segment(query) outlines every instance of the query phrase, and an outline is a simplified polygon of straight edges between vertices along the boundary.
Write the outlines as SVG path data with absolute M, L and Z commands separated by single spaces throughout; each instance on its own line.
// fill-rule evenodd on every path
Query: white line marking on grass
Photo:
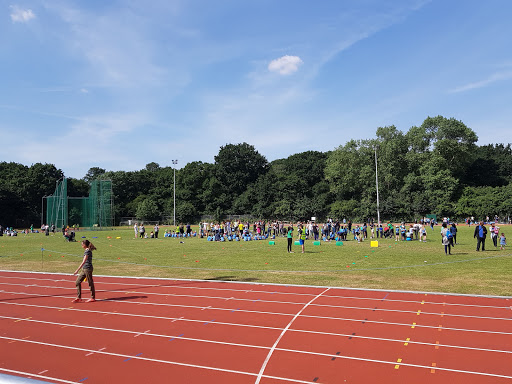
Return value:
M 283 330 L 277 339 L 267 355 L 266 359 L 264 361 L 256 380 L 255 384 L 259 383 L 263 375 L 263 373 L 271 357 L 279 342 L 295 320 L 313 301 L 317 299 L 331 288 L 327 288 L 327 289 L 323 291 L 304 305 L 296 315 L 292 318 L 288 324 Z

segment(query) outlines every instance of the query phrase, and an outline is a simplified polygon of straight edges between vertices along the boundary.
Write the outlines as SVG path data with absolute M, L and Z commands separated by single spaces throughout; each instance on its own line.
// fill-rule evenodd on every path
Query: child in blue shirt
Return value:
M 504 234 L 505 233 L 502 233 L 500 239 L 500 248 L 501 250 L 505 249 L 506 243 L 506 238 Z

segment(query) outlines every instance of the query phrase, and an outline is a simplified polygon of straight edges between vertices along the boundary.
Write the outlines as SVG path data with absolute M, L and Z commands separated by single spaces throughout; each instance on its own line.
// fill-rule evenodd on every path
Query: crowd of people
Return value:
M 273 239 L 285 236 L 288 240 L 288 252 L 292 252 L 291 245 L 293 241 L 295 228 L 297 228 L 297 239 L 303 250 L 305 240 L 340 241 L 354 240 L 360 243 L 370 239 L 393 239 L 397 242 L 404 241 L 427 241 L 427 228 L 430 226 L 432 232 L 437 223 L 435 219 L 423 218 L 413 223 L 404 223 L 394 224 L 389 221 L 384 224 L 369 220 L 361 224 L 355 224 L 350 220 L 336 220 L 328 219 L 322 224 L 312 221 L 292 223 L 293 222 L 257 220 L 253 222 L 240 220 L 217 222 L 199 222 L 199 231 L 195 233 L 189 223 L 185 224 L 181 223 L 173 229 L 167 228 L 164 233 L 164 237 L 184 238 L 197 236 L 212 241 L 243 241 Z M 485 251 L 485 241 L 489 234 L 495 248 L 499 245 L 501 250 L 506 248 L 506 240 L 505 233 L 500 231 L 499 223 L 504 221 L 497 215 L 492 222 L 488 215 L 485 221 L 476 221 L 474 217 L 468 217 L 464 221 L 467 226 L 475 225 L 474 236 L 477 242 L 476 251 Z M 446 217 L 442 219 L 440 235 L 442 244 L 447 255 L 451 254 L 452 250 L 457 244 L 457 224 Z M 159 238 L 160 226 L 156 223 L 148 234 L 143 223 L 136 222 L 133 227 L 135 238 Z M 75 241 L 75 231 L 80 230 L 77 225 L 62 227 L 62 236 L 69 241 Z M 17 236 L 19 231 L 11 227 L 4 227 L 0 226 L 0 236 Z M 42 224 L 41 231 L 47 236 L 56 231 L 55 225 Z M 31 224 L 30 229 L 25 229 L 21 233 L 38 233 Z M 509 218 L 504 224 L 510 224 Z
M 371 220 L 361 224 L 354 224 L 349 220 L 338 221 L 328 220 L 322 224 L 312 221 L 295 223 L 276 221 L 267 222 L 262 220 L 252 222 L 239 220 L 216 223 L 212 222 L 200 222 L 199 227 L 199 234 L 201 238 L 205 238 L 209 241 L 242 241 L 273 239 L 285 236 L 288 240 L 288 252 L 292 252 L 291 247 L 295 226 L 297 229 L 298 241 L 302 248 L 305 240 L 342 241 L 353 240 L 360 243 L 367 240 L 392 239 L 396 242 L 405 241 L 412 241 L 427 242 L 428 226 L 433 231 L 437 223 L 435 219 L 424 218 L 413 223 L 404 223 L 394 224 L 389 221 L 384 224 L 377 224 Z M 449 218 L 445 217 L 442 222 L 441 229 L 441 241 L 444 247 L 445 254 L 450 255 L 452 250 L 457 244 L 457 223 L 453 222 Z M 505 233 L 499 234 L 499 226 L 493 222 L 489 230 L 495 248 L 500 244 L 500 249 L 504 249 L 506 245 Z M 475 230 L 475 237 L 477 241 L 477 251 L 481 248 L 485 251 L 485 238 L 488 230 L 482 224 L 478 224 Z M 472 223 L 471 219 L 465 223 Z
M 306 240 L 343 241 L 353 239 L 360 242 L 370 239 L 394 239 L 398 241 L 405 241 L 418 240 L 426 243 L 427 233 L 426 225 L 423 220 L 407 226 L 405 222 L 395 225 L 390 222 L 378 225 L 372 221 L 361 224 L 354 224 L 349 220 L 340 221 L 328 220 L 322 224 L 312 221 L 295 223 L 276 221 L 269 222 L 263 221 L 250 222 L 246 221 L 225 221 L 220 223 L 204 222 L 199 224 L 201 238 L 205 237 L 209 240 L 218 241 L 244 239 L 274 239 L 278 237 L 289 237 L 295 226 L 299 227 L 304 234 Z M 455 225 L 452 230 L 456 233 Z M 432 229 L 434 224 L 432 221 Z
M 167 228 L 164 233 L 164 237 L 174 237 L 178 238 L 189 237 L 194 237 L 198 234 L 194 231 L 192 231 L 191 225 L 188 223 L 185 225 L 181 223 L 173 230 Z M 153 226 L 153 230 L 148 234 L 145 227 L 143 222 L 139 223 L 135 222 L 133 227 L 134 233 L 135 238 L 145 238 L 158 239 L 160 231 L 160 227 L 157 223 Z
M 512 217 L 508 216 L 507 218 L 502 218 L 498 215 L 493 216 L 495 217 L 486 216 L 484 223 L 491 224 L 497 224 L 501 223 L 506 224 L 512 224 Z M 481 221 L 475 220 L 475 216 L 470 216 L 472 217 L 467 217 L 465 220 L 465 224 L 469 226 L 474 225 L 479 225 Z

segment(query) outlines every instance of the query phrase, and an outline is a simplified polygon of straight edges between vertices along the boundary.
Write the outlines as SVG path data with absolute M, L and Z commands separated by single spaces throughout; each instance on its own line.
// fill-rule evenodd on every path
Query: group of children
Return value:
M 491 232 L 491 237 L 493 241 L 494 246 L 497 247 L 498 237 L 499 237 L 500 250 L 504 250 L 506 245 L 506 238 L 504 233 L 501 233 L 501 236 L 499 236 L 499 232 L 497 232 L 493 235 Z
M 493 240 L 493 244 L 496 248 L 498 244 L 498 239 L 499 237 L 500 249 L 502 250 L 505 248 L 506 244 L 506 238 L 504 233 L 501 233 L 501 236 L 499 236 L 499 231 L 500 229 L 498 225 L 494 223 L 491 223 L 490 231 L 491 235 L 491 239 Z
M 17 230 L 12 227 L 7 227 L 3 228 L 0 224 L 0 236 L 17 236 Z

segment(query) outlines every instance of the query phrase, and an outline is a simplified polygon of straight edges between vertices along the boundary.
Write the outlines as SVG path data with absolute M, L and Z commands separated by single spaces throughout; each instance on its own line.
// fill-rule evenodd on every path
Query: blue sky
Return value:
M 32 1 L 0 0 L 0 161 L 13 161 L 28 165 L 38 162 L 55 164 L 69 177 L 82 178 L 90 167 L 129 171 L 141 169 L 153 161 L 167 167 L 177 158 L 179 168 L 192 161 L 213 162 L 222 144 L 248 142 L 270 161 L 308 150 L 329 151 L 351 139 L 374 138 L 377 127 L 392 125 L 405 132 L 431 115 L 458 118 L 477 133 L 480 144 L 512 142 L 512 22 L 512 1 L 506 0 L 441 0 L 327 0 L 323 1 L 289 0 L 216 0 Z

